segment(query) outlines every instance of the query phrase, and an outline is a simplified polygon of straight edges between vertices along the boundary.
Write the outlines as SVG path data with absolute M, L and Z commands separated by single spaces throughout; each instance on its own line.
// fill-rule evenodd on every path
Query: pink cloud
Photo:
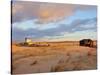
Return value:
M 77 7 L 80 7 L 80 10 L 82 7 L 83 10 L 87 9 L 86 5 L 84 6 L 79 5 L 65 4 L 51 3 L 37 2 L 33 2 L 21 1 L 17 2 L 19 1 L 15 1 L 14 3 L 13 1 L 12 10 L 13 21 L 20 21 L 29 19 L 35 17 L 37 20 L 36 24 L 37 23 L 41 23 L 39 24 L 44 23 L 53 22 L 58 21 L 64 18 L 65 16 L 68 17 L 74 14 L 76 10 Z

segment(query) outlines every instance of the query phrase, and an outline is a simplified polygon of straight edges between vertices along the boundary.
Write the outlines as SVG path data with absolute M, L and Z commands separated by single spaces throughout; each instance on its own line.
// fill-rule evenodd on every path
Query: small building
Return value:
M 90 39 L 83 39 L 81 40 L 80 41 L 80 46 L 84 46 L 93 47 L 93 41 Z
M 29 38 L 25 38 L 25 44 L 29 45 L 33 44 L 32 41 L 33 40 Z

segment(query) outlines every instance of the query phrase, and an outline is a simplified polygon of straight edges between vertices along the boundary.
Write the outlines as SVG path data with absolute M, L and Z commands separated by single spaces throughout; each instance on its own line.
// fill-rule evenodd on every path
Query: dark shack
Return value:
M 90 39 L 83 39 L 81 40 L 80 41 L 80 46 L 82 46 L 93 47 L 93 41 Z

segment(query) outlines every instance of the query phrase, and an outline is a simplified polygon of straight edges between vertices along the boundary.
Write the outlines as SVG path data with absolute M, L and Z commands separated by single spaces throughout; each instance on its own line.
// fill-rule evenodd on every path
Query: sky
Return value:
M 52 3 L 43 2 L 39 2 L 23 1 L 13 1 L 12 4 L 12 40 L 15 41 L 22 41 L 26 38 L 24 37 L 30 38 L 34 41 L 78 41 L 82 39 L 91 39 L 96 40 L 97 38 L 97 6 L 93 5 L 88 5 L 70 4 Z

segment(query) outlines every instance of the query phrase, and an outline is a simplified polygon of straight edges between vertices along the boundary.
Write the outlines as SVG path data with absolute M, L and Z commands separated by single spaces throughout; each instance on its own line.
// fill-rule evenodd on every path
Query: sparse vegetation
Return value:
M 34 46 L 36 47 L 19 46 L 19 45 L 12 44 L 12 64 L 13 62 L 12 69 L 14 70 L 12 70 L 14 74 L 33 73 L 44 72 L 53 72 L 66 71 L 79 70 L 96 69 L 97 65 L 97 61 L 96 56 L 97 54 L 96 47 L 87 47 L 79 46 L 78 42 L 74 42 L 75 43 L 73 44 L 72 44 L 73 42 L 52 42 L 51 44 L 50 42 L 48 47 L 43 46 L 39 47 Z

